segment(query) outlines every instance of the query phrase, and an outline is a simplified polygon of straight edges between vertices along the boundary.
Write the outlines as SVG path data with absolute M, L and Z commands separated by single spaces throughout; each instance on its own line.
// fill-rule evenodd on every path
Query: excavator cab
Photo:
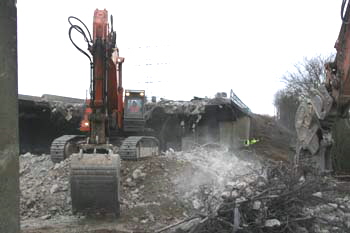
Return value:
M 124 103 L 124 132 L 143 132 L 144 130 L 144 126 L 145 122 L 144 117 L 145 91 L 141 90 L 125 90 Z

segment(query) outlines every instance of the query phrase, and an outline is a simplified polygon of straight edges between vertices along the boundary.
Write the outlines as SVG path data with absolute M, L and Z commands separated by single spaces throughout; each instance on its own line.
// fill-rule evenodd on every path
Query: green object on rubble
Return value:
M 253 139 L 255 138 L 251 139 L 244 140 L 244 144 L 245 146 L 249 146 L 254 144 L 260 141 L 259 139 Z

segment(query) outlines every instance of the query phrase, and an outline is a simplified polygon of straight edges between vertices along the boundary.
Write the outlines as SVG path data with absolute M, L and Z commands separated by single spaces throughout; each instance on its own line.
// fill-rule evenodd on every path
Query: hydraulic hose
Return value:
M 343 22 L 343 23 L 348 24 L 349 22 L 344 18 L 346 17 L 345 14 L 346 12 L 345 7 L 349 4 L 345 4 L 347 3 L 347 0 L 343 0 L 342 2 L 341 9 L 341 18 Z M 345 13 L 344 11 L 345 9 Z
M 71 27 L 69 28 L 69 32 L 68 32 L 70 40 L 75 47 L 82 53 L 86 56 L 87 56 L 90 61 L 90 63 L 93 63 L 90 55 L 78 46 L 76 44 L 73 40 L 71 34 L 73 29 L 74 29 L 80 33 L 81 34 L 82 34 L 85 41 L 88 45 L 88 49 L 89 48 L 92 46 L 92 39 L 90 31 L 88 29 L 84 23 L 79 19 L 73 16 L 70 16 L 68 19 L 69 24 L 70 22 Z M 88 33 L 89 37 L 89 39 L 87 36 L 84 30 L 79 26 L 71 22 L 71 19 L 74 19 L 80 22 L 85 28 Z

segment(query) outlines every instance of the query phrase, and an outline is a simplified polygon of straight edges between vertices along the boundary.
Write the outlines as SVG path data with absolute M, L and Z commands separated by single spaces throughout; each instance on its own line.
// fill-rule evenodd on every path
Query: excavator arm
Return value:
M 90 100 L 87 101 L 88 106 L 83 121 L 85 125 L 87 118 L 89 123 L 87 130 L 88 136 L 85 140 L 78 143 L 71 141 L 76 138 L 73 134 L 71 137 L 64 136 L 54 141 L 52 148 L 57 144 L 57 151 L 64 155 L 66 150 L 62 150 L 62 145 L 65 149 L 69 144 L 74 145 L 79 148 L 79 153 L 72 155 L 70 166 L 70 181 L 73 213 L 82 212 L 110 212 L 114 213 L 118 216 L 120 213 L 120 159 L 119 155 L 115 153 L 115 146 L 109 142 L 110 128 L 122 127 L 121 120 L 123 109 L 122 95 L 123 91 L 121 79 L 121 69 L 124 58 L 119 57 L 118 50 L 116 47 L 116 34 L 113 30 L 113 26 L 109 32 L 108 15 L 107 10 L 100 10 L 96 9 L 94 13 L 93 24 L 93 36 L 89 42 L 88 40 L 90 56 L 84 51 L 78 48 L 83 53 L 89 57 L 91 66 Z M 72 24 L 71 28 L 75 28 L 78 32 L 82 33 L 87 41 L 86 35 L 80 27 Z
M 326 84 L 330 91 L 332 96 L 335 100 L 336 106 L 337 104 L 339 114 L 344 117 L 348 114 L 348 110 L 350 103 L 350 4 L 348 3 L 345 14 L 342 18 L 343 21 L 339 36 L 336 42 L 335 47 L 337 51 L 336 57 L 333 63 L 326 64 L 327 78 Z M 345 6 L 345 0 L 342 6 L 342 13 Z
M 341 12 L 342 20 L 342 26 L 337 40 L 335 46 L 337 52 L 334 61 L 329 63 L 325 64 L 326 76 L 325 82 L 318 89 L 312 90 L 311 98 L 301 103 L 296 114 L 296 120 L 295 124 L 297 135 L 297 145 L 296 162 L 298 163 L 300 159 L 311 159 L 321 171 L 337 171 L 338 169 L 335 162 L 339 156 L 336 151 L 332 151 L 332 147 L 335 143 L 335 139 L 333 131 L 335 125 L 340 119 L 349 117 L 350 95 L 350 7 L 349 2 L 346 6 L 346 1 L 343 1 Z
M 100 10 L 96 9 L 94 13 L 93 32 L 93 41 L 92 45 L 89 49 L 93 57 L 93 62 L 92 71 L 93 75 L 91 83 L 91 94 L 90 108 L 92 109 L 92 113 L 90 116 L 91 129 L 90 134 L 91 143 L 96 144 L 102 144 L 106 143 L 110 127 L 122 129 L 123 101 L 122 72 L 122 64 L 125 58 L 119 57 L 119 52 L 117 47 L 116 49 L 116 34 L 112 27 L 111 32 L 109 32 L 108 15 L 107 10 Z M 111 24 L 113 25 L 112 18 L 111 16 Z M 106 119 L 108 118 L 115 118 L 113 119 Z

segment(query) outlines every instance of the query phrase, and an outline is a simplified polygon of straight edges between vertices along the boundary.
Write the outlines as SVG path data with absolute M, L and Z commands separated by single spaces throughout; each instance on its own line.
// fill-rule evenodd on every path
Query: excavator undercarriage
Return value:
M 79 148 L 77 144 L 79 140 L 83 140 L 84 136 L 76 135 L 63 135 L 52 142 L 50 150 L 51 159 L 54 163 L 58 163 L 64 160 L 70 156 L 71 154 L 79 152 Z
M 119 146 L 113 146 L 112 150 L 120 155 L 121 159 L 126 160 L 137 160 L 145 157 L 156 156 L 160 155 L 160 143 L 158 139 L 154 137 L 148 136 L 130 136 L 126 138 L 118 138 L 119 141 L 114 143 L 113 145 L 122 144 Z M 88 144 L 83 144 L 86 142 L 87 138 L 81 135 L 64 135 L 54 140 L 51 145 L 51 159 L 54 163 L 58 163 L 70 157 L 73 153 L 78 153 L 80 149 L 89 150 L 99 149 L 98 145 L 92 146 Z

